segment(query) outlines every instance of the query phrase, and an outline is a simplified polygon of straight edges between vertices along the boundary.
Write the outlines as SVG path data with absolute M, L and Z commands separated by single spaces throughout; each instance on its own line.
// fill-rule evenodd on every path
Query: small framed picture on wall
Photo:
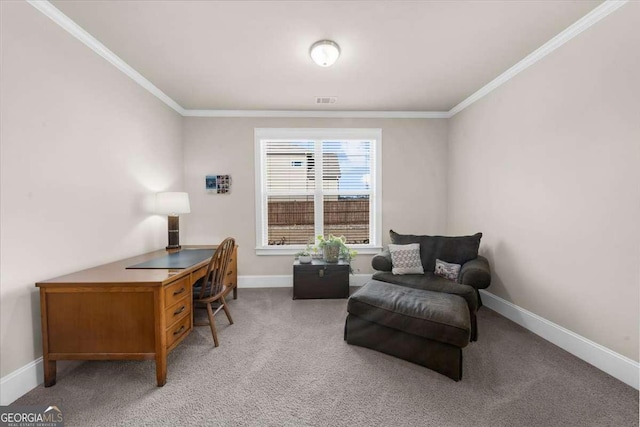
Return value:
M 210 193 L 219 194 L 227 194 L 230 192 L 231 184 L 231 180 L 230 175 L 207 175 L 205 181 L 206 191 Z

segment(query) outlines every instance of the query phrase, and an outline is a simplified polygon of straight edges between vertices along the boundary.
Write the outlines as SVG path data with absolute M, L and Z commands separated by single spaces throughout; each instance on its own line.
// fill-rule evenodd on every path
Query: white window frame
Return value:
M 270 246 L 266 244 L 266 225 L 268 217 L 266 184 L 266 169 L 263 161 L 265 157 L 263 141 L 322 141 L 365 140 L 372 141 L 371 153 L 373 178 L 371 182 L 371 203 L 370 214 L 371 239 L 369 244 L 354 244 L 348 246 L 362 254 L 378 254 L 382 248 L 382 211 L 381 207 L 382 195 L 382 184 L 381 177 L 382 165 L 381 156 L 382 130 L 378 128 L 254 128 L 255 148 L 255 189 L 256 223 L 256 255 L 292 255 L 304 249 L 305 245 Z M 316 186 L 315 197 L 315 217 L 316 231 L 323 223 L 323 211 L 316 206 L 321 206 L 322 192 Z M 322 161 L 316 161 L 316 181 L 321 183 Z M 316 144 L 316 151 L 320 150 L 320 144 Z M 316 153 L 316 160 L 323 157 Z

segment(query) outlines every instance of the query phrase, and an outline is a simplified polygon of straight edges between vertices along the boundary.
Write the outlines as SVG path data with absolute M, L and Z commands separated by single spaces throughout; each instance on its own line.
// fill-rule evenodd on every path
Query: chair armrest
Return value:
M 478 256 L 477 258 L 462 265 L 458 279 L 458 283 L 469 285 L 477 289 L 485 289 L 491 284 L 491 270 L 487 259 L 482 256 Z
M 387 247 L 379 254 L 375 255 L 372 259 L 371 263 L 373 268 L 378 271 L 392 271 L 392 262 L 390 253 Z

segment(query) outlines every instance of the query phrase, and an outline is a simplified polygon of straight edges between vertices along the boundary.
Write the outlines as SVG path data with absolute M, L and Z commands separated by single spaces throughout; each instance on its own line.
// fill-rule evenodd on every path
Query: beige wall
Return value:
M 240 246 L 238 271 L 240 275 L 278 275 L 291 274 L 292 256 L 255 256 L 255 203 L 254 128 L 272 127 L 277 128 L 301 127 L 306 128 L 382 128 L 382 178 L 383 182 L 382 215 L 383 241 L 387 244 L 389 228 L 402 232 L 444 233 L 446 218 L 446 154 L 447 122 L 441 119 L 287 119 L 253 118 L 184 118 L 184 146 L 185 186 L 190 195 L 192 213 L 184 217 L 185 224 L 182 241 L 193 244 L 218 242 L 227 236 L 235 236 Z M 205 175 L 214 173 L 232 175 L 232 189 L 229 195 L 207 194 L 204 188 Z M 370 263 L 371 255 L 358 255 L 353 268 L 362 273 L 371 272 Z
M 484 232 L 482 249 L 491 260 L 495 279 L 489 291 L 511 302 L 634 360 L 638 360 L 640 281 L 640 78 L 640 3 L 630 3 L 583 33 L 500 88 L 450 120 L 448 233 Z
M 142 203 L 149 194 L 168 188 L 180 189 L 182 179 L 181 117 L 25 2 L 1 2 L 1 48 L 2 54 L 1 97 L 0 301 L 1 307 L 0 374 L 4 376 L 41 356 L 39 299 L 34 282 L 55 276 L 166 246 L 166 219 L 146 213 Z

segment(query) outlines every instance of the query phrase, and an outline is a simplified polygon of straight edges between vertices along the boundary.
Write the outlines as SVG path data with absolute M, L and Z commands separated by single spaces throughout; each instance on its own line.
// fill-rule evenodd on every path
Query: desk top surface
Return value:
M 186 276 L 191 272 L 208 264 L 208 258 L 194 264 L 187 268 L 173 269 L 175 268 L 126 269 L 136 264 L 143 263 L 166 256 L 168 252 L 163 249 L 91 268 L 36 283 L 37 287 L 48 287 L 68 285 L 90 285 L 137 286 L 161 286 L 180 277 Z M 217 246 L 183 246 L 182 251 L 193 249 L 215 249 Z
M 127 269 L 183 269 L 188 268 L 203 261 L 210 259 L 214 252 L 214 249 L 187 249 L 172 253 L 167 254 L 144 262 L 135 264 L 127 267 Z

